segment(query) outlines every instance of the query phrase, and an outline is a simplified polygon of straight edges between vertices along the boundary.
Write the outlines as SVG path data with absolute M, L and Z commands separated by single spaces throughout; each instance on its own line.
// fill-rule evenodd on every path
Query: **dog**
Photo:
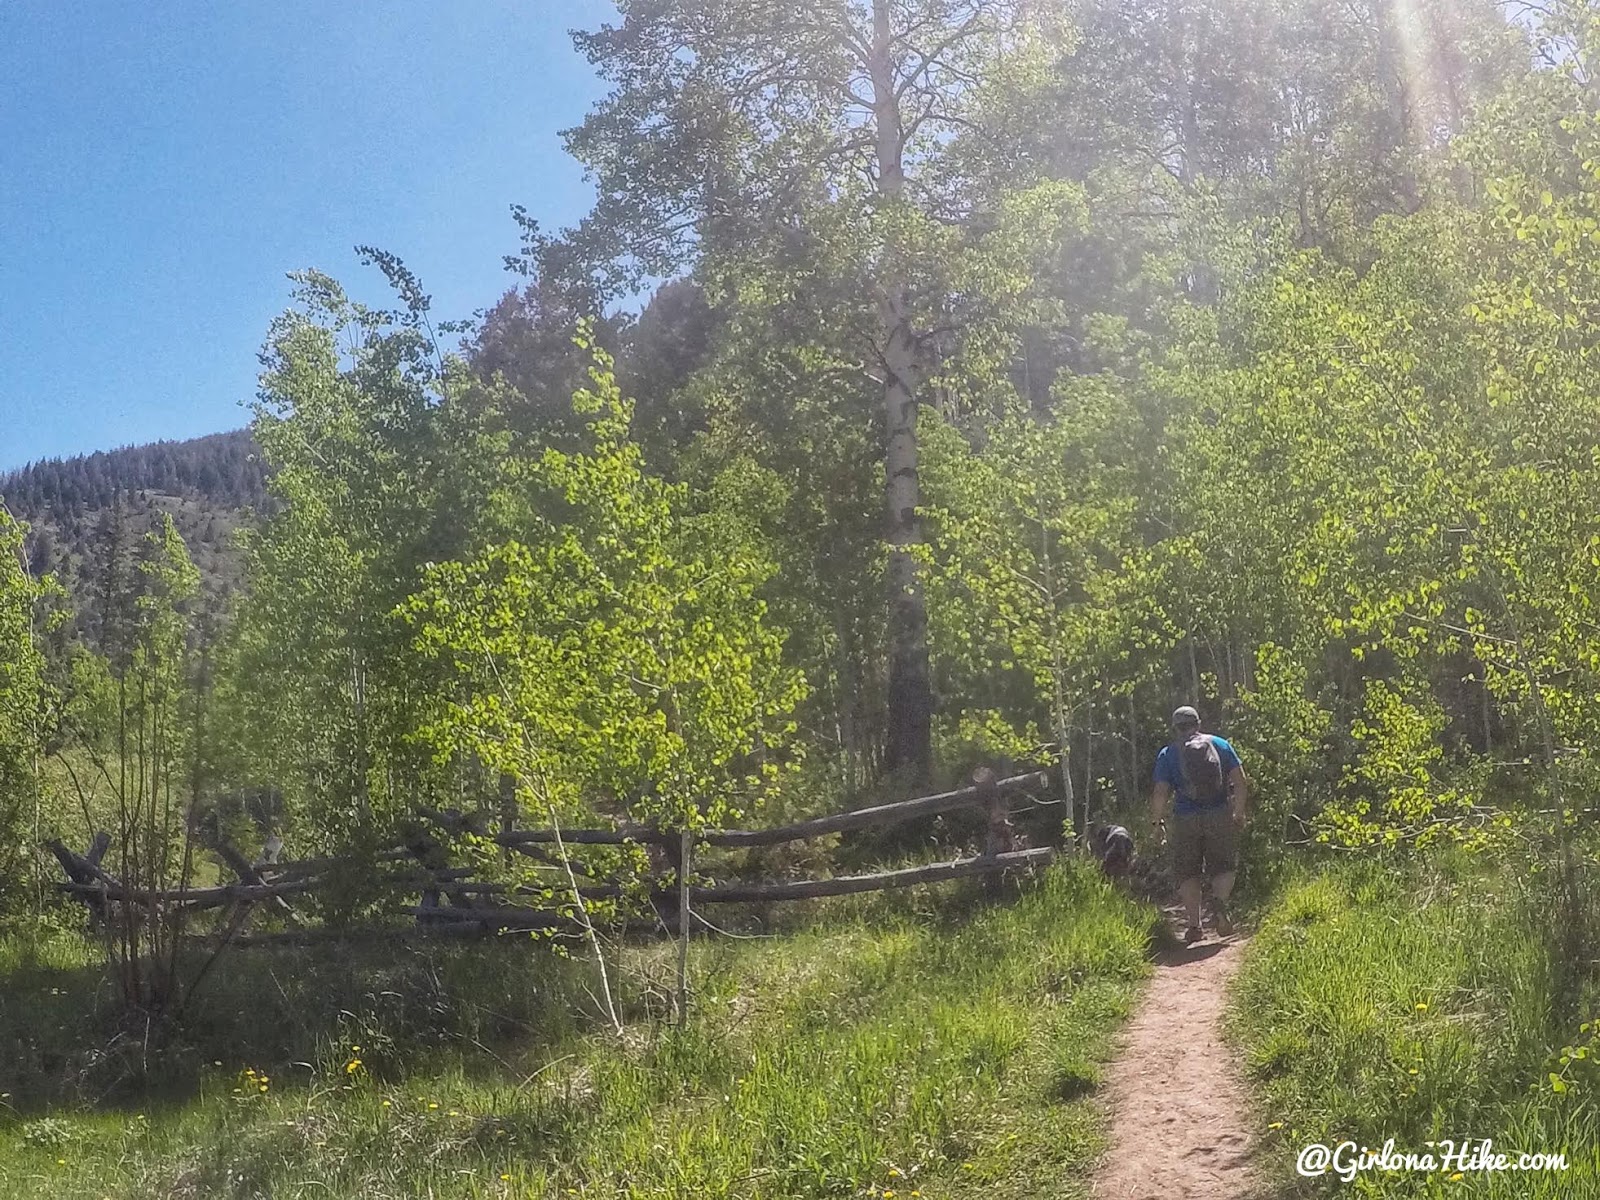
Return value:
M 1124 826 L 1100 824 L 1092 830 L 1089 839 L 1090 847 L 1098 860 L 1104 874 L 1114 880 L 1126 880 L 1133 870 L 1136 860 L 1136 849 L 1132 836 Z

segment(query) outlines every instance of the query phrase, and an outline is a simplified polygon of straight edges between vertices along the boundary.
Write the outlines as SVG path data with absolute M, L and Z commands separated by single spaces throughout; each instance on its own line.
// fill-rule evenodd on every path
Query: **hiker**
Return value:
M 1151 807 L 1152 824 L 1159 838 L 1169 800 L 1174 797 L 1170 835 L 1174 875 L 1189 923 L 1183 941 L 1191 945 L 1202 939 L 1201 904 L 1205 876 L 1210 875 L 1216 933 L 1224 938 L 1234 931 L 1225 908 L 1236 878 L 1238 833 L 1244 822 L 1248 783 L 1237 753 L 1225 739 L 1201 732 L 1198 710 L 1185 704 L 1172 713 L 1173 741 L 1159 752 L 1155 765 Z

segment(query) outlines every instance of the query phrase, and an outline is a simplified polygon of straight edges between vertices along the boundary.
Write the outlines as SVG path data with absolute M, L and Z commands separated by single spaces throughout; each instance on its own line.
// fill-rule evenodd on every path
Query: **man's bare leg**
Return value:
M 1234 928 L 1225 908 L 1236 880 L 1236 872 L 1230 871 L 1215 876 L 1212 881 L 1212 892 L 1215 903 L 1215 927 L 1220 936 L 1229 936 L 1234 932 Z
M 1182 881 L 1178 889 L 1180 898 L 1186 908 L 1187 927 L 1191 929 L 1199 928 L 1201 923 L 1201 905 L 1203 885 L 1203 877 L 1196 876 Z

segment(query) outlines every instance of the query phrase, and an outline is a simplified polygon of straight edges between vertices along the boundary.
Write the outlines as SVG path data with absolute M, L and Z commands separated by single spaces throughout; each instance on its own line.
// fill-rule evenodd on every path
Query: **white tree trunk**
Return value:
M 889 770 L 909 768 L 916 777 L 926 777 L 931 770 L 932 687 L 928 647 L 926 603 L 912 547 L 920 542 L 917 423 L 919 368 L 916 341 L 909 312 L 900 248 L 891 243 L 882 247 L 879 312 L 886 438 L 886 534 L 890 549 L 887 567 L 889 663 L 888 718 L 885 764 Z M 904 127 L 897 94 L 890 0 L 874 0 L 871 74 L 879 193 L 888 207 L 899 205 L 904 199 Z

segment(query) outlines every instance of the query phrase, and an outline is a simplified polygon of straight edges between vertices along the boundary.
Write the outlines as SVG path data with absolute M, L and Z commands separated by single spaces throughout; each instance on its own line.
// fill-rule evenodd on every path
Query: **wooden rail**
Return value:
M 827 879 L 690 888 L 691 900 L 705 903 L 755 903 L 834 896 L 941 882 L 970 875 L 999 873 L 1006 870 L 1046 865 L 1056 855 L 1053 847 L 1041 847 L 865 875 L 837 877 Z
M 780 827 L 749 831 L 711 831 L 694 834 L 696 844 L 725 848 L 754 848 L 808 839 L 880 825 L 887 825 L 968 807 L 985 799 L 993 790 L 1006 791 L 1029 787 L 1043 789 L 1048 787 L 1048 776 L 1042 772 L 1029 773 L 929 796 L 836 813 Z M 492 841 L 507 848 L 561 842 L 578 845 L 664 844 L 677 841 L 680 834 L 644 827 L 611 830 L 579 829 L 559 831 L 552 829 L 506 831 L 493 836 Z
M 996 780 L 992 772 L 979 771 L 972 786 L 914 799 L 841 812 L 770 829 L 704 831 L 691 834 L 653 828 L 504 830 L 490 840 L 554 865 L 546 846 L 559 842 L 576 846 L 641 844 L 652 847 L 658 868 L 674 881 L 670 888 L 662 881 L 643 888 L 603 879 L 572 888 L 565 877 L 547 887 L 473 880 L 474 868 L 449 866 L 446 844 L 424 835 L 366 861 L 366 865 L 413 863 L 412 868 L 377 874 L 369 882 L 378 891 L 420 896 L 420 901 L 390 910 L 411 917 L 420 931 L 548 930 L 567 933 L 576 928 L 570 904 L 642 895 L 650 900 L 661 923 L 686 931 L 689 905 L 758 904 L 853 894 L 984 875 L 995 885 L 1005 872 L 1042 866 L 1054 858 L 1054 848 L 1018 848 L 1006 809 L 1007 792 L 1048 787 L 1048 778 L 1038 771 Z M 881 872 L 820 879 L 693 884 L 694 854 L 701 846 L 735 850 L 770 846 L 906 821 L 965 808 L 979 808 L 985 815 L 983 852 L 973 857 Z M 100 866 L 110 844 L 109 835 L 98 833 L 88 853 L 79 856 L 57 840 L 47 844 L 69 878 L 57 888 L 83 901 L 97 919 L 104 919 L 111 904 L 160 905 L 200 911 L 230 906 L 242 926 L 253 906 L 269 902 L 298 935 L 314 936 L 287 899 L 333 889 L 334 875 L 350 868 L 351 860 L 325 857 L 278 863 L 253 863 L 229 846 L 216 847 L 218 856 L 239 882 L 206 887 L 159 890 L 129 888 Z M 461 813 L 419 810 L 448 832 L 459 833 L 471 826 Z M 289 935 L 240 935 L 241 945 L 291 939 Z M 545 899 L 544 905 L 508 903 L 517 895 Z

